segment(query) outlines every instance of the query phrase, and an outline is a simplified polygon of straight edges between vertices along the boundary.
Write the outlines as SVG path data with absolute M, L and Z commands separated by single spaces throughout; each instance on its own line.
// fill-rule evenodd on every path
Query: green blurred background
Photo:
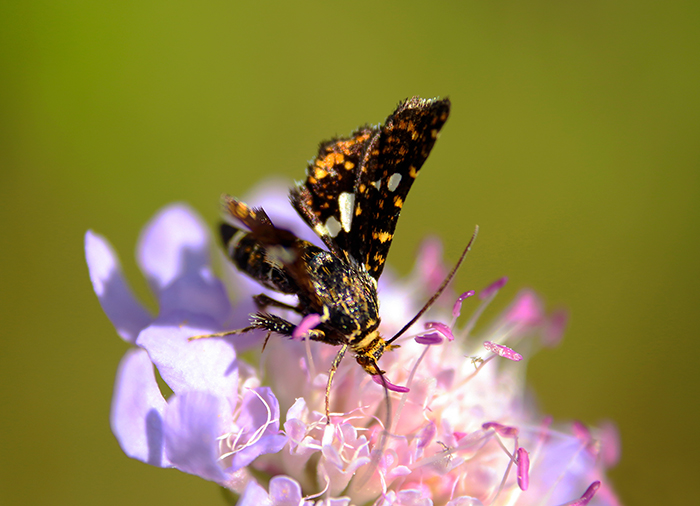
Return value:
M 523 286 L 535 287 L 552 306 L 566 305 L 573 315 L 563 345 L 534 357 L 528 373 L 544 410 L 560 419 L 616 420 L 622 435 L 623 457 L 610 476 L 626 505 L 691 504 L 697 498 L 698 352 L 700 153 L 700 10 L 697 2 L 601 1 L 575 2 L 315 2 L 242 4 L 231 1 L 46 2 L 5 0 L 0 6 L 0 251 L 1 258 L 0 315 L 4 335 L 0 363 L 1 420 L 0 504 L 222 504 L 215 485 L 173 470 L 156 469 L 124 457 L 110 431 L 108 417 L 114 373 L 126 346 L 116 335 L 93 295 L 83 255 L 83 236 L 88 227 L 108 237 L 119 253 L 136 292 L 154 306 L 136 267 L 133 252 L 140 229 L 161 205 L 186 200 L 212 224 L 217 220 L 219 193 L 243 194 L 266 175 L 300 178 L 319 141 L 367 122 L 382 122 L 399 100 L 411 95 L 451 97 L 453 113 L 404 211 L 389 260 L 400 273 L 409 272 L 418 242 L 427 232 L 444 238 L 448 258 L 455 259 L 477 222 L 482 227 L 478 241 L 459 277 L 459 288 L 478 288 L 505 274 L 511 281 L 492 309 L 492 315 Z

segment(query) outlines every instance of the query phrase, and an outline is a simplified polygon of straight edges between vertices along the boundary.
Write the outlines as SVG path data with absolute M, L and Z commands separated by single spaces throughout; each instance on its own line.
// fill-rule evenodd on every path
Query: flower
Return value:
M 526 289 L 513 302 L 485 331 L 473 332 L 478 318 L 506 282 L 505 277 L 480 292 L 478 302 L 472 290 L 459 295 L 446 291 L 420 324 L 426 330 L 399 340 L 400 348 L 386 353 L 380 361 L 386 379 L 369 377 L 351 358 L 340 363 L 330 394 L 332 417 L 328 424 L 324 410 L 328 370 L 338 348 L 302 339 L 303 331 L 290 340 L 273 336 L 262 355 L 257 350 L 241 355 L 255 345 L 259 350 L 266 335 L 261 332 L 192 341 L 188 338 L 248 326 L 247 314 L 254 309 L 250 296 L 268 291 L 239 273 L 218 252 L 213 259 L 223 265 L 221 280 L 214 275 L 209 233 L 194 212 L 182 204 L 164 208 L 147 226 L 138 245 L 138 262 L 157 298 L 160 310 L 154 318 L 137 302 L 124 279 L 115 253 L 103 237 L 88 231 L 85 242 L 90 277 L 103 308 L 122 338 L 135 346 L 122 358 L 115 384 L 111 418 L 113 431 L 126 455 L 159 467 L 175 467 L 227 487 L 240 495 L 239 505 L 307 505 L 346 506 L 350 504 L 401 505 L 620 505 L 605 478 L 605 469 L 617 462 L 617 435 L 610 424 L 599 431 L 579 423 L 557 425 L 538 411 L 524 384 L 525 362 L 539 347 L 556 345 L 564 330 L 565 312 L 546 314 L 538 295 Z M 439 243 L 433 238 L 425 243 L 412 274 L 401 281 L 388 269 L 379 281 L 383 336 L 392 336 L 416 313 L 438 285 L 445 270 Z M 318 244 L 318 239 L 289 209 L 282 185 L 271 185 L 248 200 L 265 208 L 274 223 Z M 173 393 L 166 399 L 157 384 L 153 365 Z M 313 315 L 295 320 L 305 332 L 318 323 Z M 471 318 L 461 318 L 462 305 L 477 305 Z M 278 314 L 293 321 L 295 315 L 281 309 Z M 268 292 L 278 299 L 293 303 L 293 299 Z M 257 481 L 264 475 L 270 479 L 268 485 Z

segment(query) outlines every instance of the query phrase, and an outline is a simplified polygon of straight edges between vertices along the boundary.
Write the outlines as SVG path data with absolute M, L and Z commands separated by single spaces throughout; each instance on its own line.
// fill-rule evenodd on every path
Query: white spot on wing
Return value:
M 355 199 L 355 195 L 348 192 L 343 192 L 338 197 L 338 202 L 342 227 L 346 232 L 350 232 L 353 218 L 353 214 Z
M 327 230 L 329 235 L 334 238 L 336 237 L 341 229 L 341 225 L 335 217 L 332 216 L 327 219 L 325 226 Z
M 374 182 L 371 182 L 371 183 L 375 188 L 379 190 L 381 185 L 381 179 L 378 180 Z
M 389 179 L 388 183 L 388 187 L 389 191 L 394 192 L 400 183 L 402 176 L 400 173 L 394 173 Z
M 321 237 L 330 235 L 328 228 L 324 225 L 320 223 L 318 223 L 314 228 L 315 233 Z

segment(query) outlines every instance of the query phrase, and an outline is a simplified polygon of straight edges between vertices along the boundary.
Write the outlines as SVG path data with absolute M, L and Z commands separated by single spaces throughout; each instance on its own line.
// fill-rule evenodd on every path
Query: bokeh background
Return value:
M 697 498 L 698 404 L 700 201 L 700 10 L 698 2 L 628 0 L 572 2 L 537 1 L 240 3 L 231 0 L 114 2 L 9 0 L 0 3 L 0 321 L 3 336 L 0 357 L 0 504 L 222 504 L 217 486 L 173 470 L 156 469 L 124 457 L 110 431 L 108 417 L 114 373 L 126 346 L 116 335 L 92 292 L 83 255 L 83 235 L 89 227 L 111 239 L 139 296 L 155 307 L 133 259 L 139 230 L 161 206 L 174 201 L 187 201 L 214 225 L 220 192 L 242 195 L 267 175 L 300 179 L 319 141 L 367 122 L 380 123 L 406 96 L 450 96 L 453 113 L 404 210 L 389 261 L 401 273 L 409 272 L 419 240 L 430 232 L 443 238 L 447 257 L 454 260 L 478 222 L 482 233 L 459 277 L 459 288 L 479 288 L 505 274 L 511 279 L 491 311 L 501 309 L 520 287 L 531 286 L 543 294 L 550 307 L 565 305 L 573 315 L 563 344 L 555 350 L 543 351 L 530 362 L 529 376 L 545 411 L 560 419 L 616 420 L 622 436 L 623 458 L 610 477 L 626 505 L 692 504 Z

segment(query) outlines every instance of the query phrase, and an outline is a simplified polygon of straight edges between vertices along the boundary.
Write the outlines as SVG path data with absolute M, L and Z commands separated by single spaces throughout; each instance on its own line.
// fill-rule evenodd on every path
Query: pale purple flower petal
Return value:
M 209 252 L 210 238 L 206 226 L 194 212 L 187 206 L 183 204 L 173 204 L 161 210 L 149 223 L 144 230 L 139 241 L 137 259 L 142 270 L 157 293 L 188 272 L 196 272 L 209 265 Z
M 327 479 L 330 485 L 330 494 L 339 495 L 346 487 L 359 468 L 371 461 L 366 436 L 358 436 L 357 429 L 349 423 L 341 423 L 337 425 L 327 425 L 324 429 L 322 444 L 322 458 L 318 466 L 322 470 L 321 475 Z
M 253 480 L 251 480 L 247 485 L 236 506 L 274 506 L 273 502 L 266 490 Z
M 175 393 L 197 390 L 231 396 L 235 396 L 238 388 L 238 376 L 235 351 L 231 343 L 223 339 L 215 338 L 190 341 L 190 337 L 201 334 L 206 328 L 177 324 L 195 320 L 192 316 L 183 315 L 179 318 L 175 315 L 171 315 L 172 322 L 156 322 L 142 332 L 137 340 L 137 344 L 147 350 L 152 361 L 156 365 L 161 376 Z
M 233 408 L 227 400 L 209 393 L 196 391 L 172 396 L 169 401 L 164 424 L 166 455 L 177 468 L 187 473 L 194 474 L 215 482 L 224 482 L 226 476 L 218 461 L 219 456 L 218 437 L 223 433 Z
M 139 264 L 159 299 L 159 315 L 166 316 L 173 312 L 185 310 L 194 314 L 207 315 L 217 322 L 223 322 L 229 315 L 231 310 L 224 286 L 214 275 L 210 266 L 210 235 L 201 220 L 186 205 L 172 205 L 162 210 L 147 226 L 139 242 L 138 251 Z
M 379 504 L 382 506 L 433 506 L 433 503 L 423 490 L 408 489 L 395 493 L 392 491 L 387 494 Z
M 89 230 L 85 236 L 85 251 L 91 282 L 103 309 L 121 337 L 128 342 L 134 343 L 139 332 L 150 324 L 152 318 L 143 306 L 137 301 L 123 276 L 118 257 L 109 244 L 103 237 Z
M 306 422 L 310 418 L 310 414 L 304 398 L 297 398 L 295 402 L 287 412 L 284 429 L 289 441 L 289 453 L 296 456 L 309 457 L 321 447 L 320 442 L 308 434 L 311 430 L 310 425 L 312 424 Z M 304 463 L 305 459 L 299 462 Z
M 302 494 L 300 485 L 294 480 L 285 476 L 276 476 L 271 479 L 269 484 L 270 496 L 273 506 L 296 506 L 305 505 L 311 503 L 302 500 Z
M 337 498 L 325 499 L 321 501 L 317 501 L 316 506 L 350 506 L 351 502 L 350 498 L 340 497 L 342 498 Z
M 463 496 L 450 501 L 444 506 L 483 506 L 483 503 L 477 499 L 472 497 Z
M 167 405 L 156 382 L 153 365 L 144 350 L 134 349 L 128 351 L 123 358 L 118 369 L 111 411 L 111 427 L 122 449 L 128 456 L 158 467 L 170 467 L 174 465 L 165 457 L 164 448 L 163 421 Z

